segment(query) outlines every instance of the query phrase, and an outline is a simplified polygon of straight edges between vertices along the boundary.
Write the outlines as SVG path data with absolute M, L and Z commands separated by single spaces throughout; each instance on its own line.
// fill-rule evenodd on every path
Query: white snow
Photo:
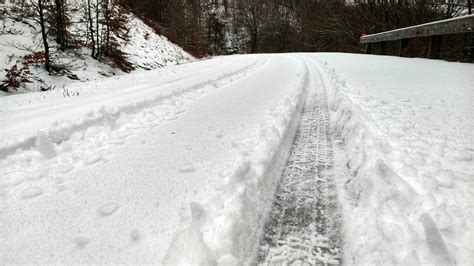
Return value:
M 49 137 L 42 132 L 40 132 L 36 138 L 36 144 L 35 144 L 37 151 L 47 158 L 50 159 L 56 156 L 56 151 L 54 146 Z
M 98 209 L 98 213 L 103 216 L 108 216 L 113 214 L 119 207 L 120 206 L 116 203 L 109 203 L 107 204 L 102 206 Z
M 63 93 L 67 87 L 71 95 L 79 92 L 69 87 L 69 85 L 92 80 L 98 80 L 106 77 L 125 74 L 120 70 L 113 67 L 113 62 L 106 58 L 99 61 L 90 57 L 91 49 L 85 47 L 63 51 L 58 50 L 57 45 L 51 36 L 49 42 L 53 64 L 66 65 L 69 72 L 62 75 L 48 75 L 42 64 L 32 64 L 28 65 L 29 73 L 25 75 L 29 82 L 23 83 L 17 91 L 12 90 L 9 92 L 25 92 L 38 91 L 51 86 L 56 89 L 58 93 Z M 155 33 L 152 29 L 130 12 L 125 14 L 128 40 L 118 39 L 118 50 L 122 51 L 127 61 L 138 71 L 154 69 L 172 65 L 188 63 L 197 60 L 187 53 L 180 47 L 170 42 L 166 38 Z M 0 83 L 4 80 L 8 70 L 12 68 L 15 64 L 20 68 L 25 65 L 22 58 L 34 52 L 43 51 L 42 41 L 39 24 L 33 18 L 17 13 L 22 11 L 13 11 L 7 6 L 0 4 L 0 8 L 6 12 L 0 22 L 1 33 L 0 38 L 0 63 L 2 67 L 0 71 Z M 71 20 L 68 31 L 74 40 L 86 43 L 87 24 L 83 21 L 83 1 L 72 1 L 69 15 Z M 0 91 L 0 97 L 6 95 L 3 91 Z M 22 16 L 21 20 L 13 19 Z M 76 79 L 70 79 L 73 75 Z
M 187 53 L 180 47 L 170 42 L 163 36 L 157 34 L 136 16 L 129 14 L 128 19 L 127 27 L 130 31 L 129 32 L 130 40 L 121 44 L 121 50 L 127 55 L 127 59 L 133 64 L 135 68 L 143 69 L 147 70 L 160 68 L 166 66 L 177 64 L 182 64 L 191 62 L 195 60 L 192 56 Z
M 6 261 L 13 263 L 35 262 L 46 263 L 70 261 L 88 263 L 104 261 L 130 263 L 158 263 L 162 261 L 175 234 L 188 225 L 188 202 L 200 202 L 210 214 L 206 203 L 219 196 L 224 196 L 224 186 L 229 194 L 243 188 L 245 181 L 245 165 L 263 171 L 265 161 L 259 162 L 248 155 L 242 158 L 242 153 L 253 151 L 258 140 L 270 137 L 277 140 L 289 119 L 280 115 L 292 110 L 294 95 L 301 94 L 300 82 L 303 68 L 298 59 L 284 57 L 249 56 L 245 57 L 224 57 L 206 61 L 86 83 L 76 87 L 81 92 L 79 96 L 66 98 L 52 92 L 42 92 L 2 97 L 1 122 L 5 130 L 1 130 L 2 178 L 2 219 L 8 232 L 19 232 L 5 235 L 5 242 L 9 243 L 2 252 Z M 39 131 L 44 132 L 56 152 L 56 156 L 47 158 L 35 148 Z M 33 185 L 41 189 L 44 193 L 26 201 L 20 201 L 22 193 Z M 287 79 L 269 80 L 264 78 L 281 71 L 290 73 Z M 32 173 L 42 172 L 46 176 L 38 180 L 27 180 L 25 169 Z M 195 170 L 183 173 L 177 170 L 191 162 Z M 278 148 L 269 140 L 261 144 L 271 151 Z M 245 151 L 232 146 L 233 141 L 239 141 Z M 234 220 L 228 213 L 224 221 L 228 224 Z M 226 168 L 231 176 L 218 176 Z M 132 230 L 139 230 L 140 241 L 132 240 L 138 237 Z M 165 119 L 171 114 L 177 117 L 174 121 Z M 199 233 L 191 229 L 190 233 L 199 239 Z M 223 138 L 216 138 L 216 132 L 222 132 Z M 23 182 L 14 186 L 13 178 Z M 272 154 L 261 151 L 266 157 L 271 158 Z M 202 226 L 212 226 L 206 221 Z M 147 144 L 140 144 L 144 138 Z M 250 166 L 249 160 L 256 162 Z M 231 233 L 226 231 L 218 235 Z
M 0 240 L 0 261 L 10 264 L 33 263 L 63 263 L 244 264 L 254 262 L 263 227 L 290 150 L 304 102 L 316 84 L 323 84 L 328 93 L 336 169 L 340 170 L 334 178 L 337 183 L 343 219 L 344 264 L 472 264 L 474 253 L 471 243 L 474 237 L 471 222 L 473 218 L 474 144 L 473 65 L 430 60 L 344 54 L 287 54 L 218 57 L 210 60 L 119 76 L 68 86 L 69 90 L 81 92 L 78 96 L 64 98 L 59 92 L 40 92 L 2 97 L 0 109 Z
M 178 170 L 183 173 L 187 172 L 191 172 L 195 171 L 195 167 L 192 163 L 188 163 L 184 165 Z
M 345 178 L 340 180 L 341 201 L 344 209 L 345 241 L 345 262 L 349 264 L 446 264 L 469 265 L 474 262 L 474 251 L 471 246 L 474 235 L 472 226 L 473 214 L 473 200 L 474 164 L 472 157 L 474 150 L 474 74 L 474 66 L 470 64 L 451 63 L 434 60 L 340 54 L 322 54 L 317 56 L 326 69 L 328 80 L 334 87 L 334 107 L 333 122 L 340 133 L 342 142 L 340 146 L 347 153 L 340 160 L 347 163 L 350 169 Z

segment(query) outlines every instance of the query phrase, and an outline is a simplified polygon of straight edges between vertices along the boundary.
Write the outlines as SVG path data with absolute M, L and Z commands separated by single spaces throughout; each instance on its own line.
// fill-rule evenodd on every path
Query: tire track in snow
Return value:
M 86 130 L 90 127 L 104 124 L 109 120 L 118 116 L 122 113 L 129 114 L 135 114 L 147 108 L 156 106 L 169 99 L 182 96 L 194 91 L 206 88 L 206 86 L 210 86 L 217 88 L 234 82 L 239 79 L 249 75 L 255 72 L 266 63 L 266 59 L 261 60 L 259 59 L 242 67 L 230 72 L 225 72 L 215 78 L 208 80 L 204 80 L 193 85 L 185 88 L 178 89 L 167 95 L 160 95 L 132 103 L 116 107 L 111 110 L 100 109 L 96 114 L 90 112 L 77 122 L 67 123 L 64 126 L 60 125 L 56 125 L 57 129 L 52 127 L 45 129 L 49 138 L 52 143 L 59 143 L 68 140 L 73 133 Z M 12 143 L 4 144 L 0 145 L 0 160 L 4 159 L 19 149 L 25 150 L 33 148 L 38 139 L 38 135 L 30 135 Z M 179 80 L 176 80 L 159 85 L 162 86 L 169 85 Z
M 35 191 L 31 192 L 31 187 L 40 184 L 46 185 L 43 177 L 49 176 L 53 177 L 60 176 L 75 169 L 88 166 L 102 161 L 107 162 L 114 146 L 124 144 L 126 139 L 140 131 L 158 126 L 165 122 L 177 119 L 180 113 L 184 112 L 184 108 L 200 96 L 228 85 L 255 73 L 267 63 L 266 58 L 256 60 L 228 73 L 222 73 L 217 78 L 209 79 L 158 98 L 142 102 L 138 105 L 132 104 L 112 113 L 103 110 L 89 121 L 83 124 L 73 125 L 69 128 L 62 128 L 51 137 L 51 132 L 35 136 L 32 144 L 9 156 L 6 160 L 0 161 L 4 175 L 0 180 L 0 188 L 5 187 L 0 193 L 27 195 L 22 198 L 32 198 L 44 194 L 42 189 L 34 187 Z M 38 158 L 38 152 L 42 154 L 42 159 L 50 162 L 38 164 L 31 162 L 31 158 Z M 62 185 L 63 181 L 55 181 L 60 191 L 64 190 Z M 5 203 L 0 199 L 0 211 Z M 39 175 L 38 179 L 29 177 Z M 47 187 L 52 183 L 48 179 Z
M 327 96 L 322 76 L 313 62 L 314 75 L 312 79 L 291 152 L 276 194 L 273 207 L 264 230 L 263 238 L 260 244 L 258 255 L 259 263 L 264 265 L 273 264 L 299 263 L 320 264 L 341 264 L 342 240 L 339 233 L 341 222 L 334 179 L 333 160 L 333 152 L 330 128 L 330 120 Z

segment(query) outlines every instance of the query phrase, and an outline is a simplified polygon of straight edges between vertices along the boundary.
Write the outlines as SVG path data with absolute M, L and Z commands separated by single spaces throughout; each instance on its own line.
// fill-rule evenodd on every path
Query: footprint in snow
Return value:
M 172 116 L 165 116 L 164 119 L 166 121 L 172 121 L 178 119 L 178 117 L 174 115 L 170 115 Z
M 80 236 L 81 237 L 78 237 L 74 238 L 74 242 L 78 248 L 82 249 L 83 248 L 90 242 L 90 239 L 89 238 Z
M 27 175 L 27 172 L 16 172 L 9 175 L 8 174 L 8 178 L 6 178 L 10 184 L 10 185 L 14 187 L 22 183 L 25 179 L 25 175 Z
M 240 146 L 240 145 L 239 141 L 232 141 L 231 143 L 232 147 L 236 148 Z
M 98 209 L 98 213 L 102 216 L 109 216 L 113 214 L 120 206 L 116 203 L 110 203 L 102 206 Z
M 141 235 L 139 230 L 137 229 L 135 229 L 130 232 L 130 236 L 133 241 L 137 241 L 141 239 Z
M 435 177 L 437 181 L 439 186 L 447 188 L 452 188 L 454 185 L 454 177 L 452 172 L 450 171 L 443 171 L 440 173 Z
M 101 159 L 101 155 L 99 154 L 94 154 L 90 156 L 85 158 L 83 162 L 85 163 L 83 164 L 89 165 L 99 162 Z
M 109 129 L 113 130 L 118 128 L 118 124 L 116 119 L 112 116 L 107 114 L 104 119 L 104 123 L 108 128 L 109 126 Z
M 60 185 L 64 183 L 64 179 L 60 177 L 55 177 L 57 178 L 54 178 L 55 183 L 58 185 Z
M 29 181 L 36 181 L 42 179 L 45 175 L 45 173 L 40 171 L 36 172 L 33 172 L 29 173 L 26 175 L 26 179 Z
M 58 193 L 60 193 L 66 190 L 66 187 L 63 185 L 59 185 L 58 188 Z
M 74 169 L 74 165 L 71 163 L 64 163 L 66 164 L 59 165 L 56 170 L 58 171 L 56 172 L 62 173 L 64 174 L 69 172 L 73 170 Z
M 179 172 L 183 173 L 190 172 L 194 172 L 195 170 L 195 168 L 193 164 L 185 164 L 187 165 L 183 165 L 179 170 Z
M 112 139 L 108 141 L 109 144 L 120 145 L 124 144 L 124 141 L 120 139 Z
M 28 188 L 22 192 L 22 198 L 26 198 L 25 199 L 29 198 L 33 198 L 38 196 L 42 194 L 43 194 L 43 190 L 41 188 L 37 187 L 30 187 Z
M 223 133 L 219 131 L 219 132 L 216 133 L 216 138 L 221 138 L 225 135 Z

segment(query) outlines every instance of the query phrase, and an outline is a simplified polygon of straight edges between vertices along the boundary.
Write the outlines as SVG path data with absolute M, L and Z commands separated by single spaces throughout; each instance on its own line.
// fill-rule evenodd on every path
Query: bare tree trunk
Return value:
M 97 0 L 96 5 L 96 38 L 97 44 L 96 42 L 97 47 L 97 51 L 95 59 L 100 59 L 102 53 L 101 49 L 102 43 L 100 36 L 99 27 L 99 0 Z
M 38 7 L 40 23 L 44 49 L 45 51 L 45 68 L 49 73 L 51 69 L 49 51 L 49 46 L 48 44 L 46 30 L 45 25 L 45 21 L 43 13 L 43 5 L 42 0 L 38 0 Z
M 95 36 L 93 25 L 93 21 L 91 12 L 91 0 L 89 0 L 87 1 L 88 7 L 87 5 L 88 11 L 89 29 L 91 38 L 92 46 L 92 52 L 91 56 L 94 58 L 96 58 L 96 54 L 95 47 L 96 47 Z
M 255 53 L 257 52 L 258 40 L 258 34 L 259 33 L 255 32 L 251 34 L 251 48 L 250 53 Z
M 105 50 L 108 51 L 110 50 L 110 17 L 109 17 L 111 12 L 110 11 L 113 7 L 113 5 L 111 6 L 109 6 L 109 4 L 108 0 L 105 0 L 104 3 L 104 11 L 103 11 L 105 23 L 105 34 L 106 38 L 105 43 Z M 114 3 L 110 3 L 112 4 Z
M 61 49 L 65 49 L 67 45 L 66 37 L 65 20 L 64 15 L 65 17 L 64 10 L 64 5 L 63 0 L 55 0 L 56 16 L 56 31 L 57 29 L 56 36 L 56 40 L 59 45 L 60 43 Z

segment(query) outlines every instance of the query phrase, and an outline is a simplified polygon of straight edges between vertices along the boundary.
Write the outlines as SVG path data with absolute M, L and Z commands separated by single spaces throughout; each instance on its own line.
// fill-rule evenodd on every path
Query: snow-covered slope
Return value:
M 79 48 L 60 51 L 51 37 L 50 42 L 53 63 L 64 66 L 69 72 L 58 75 L 48 75 L 41 63 L 27 64 L 24 57 L 43 50 L 39 24 L 29 17 L 19 11 L 12 11 L 10 7 L 0 6 L 1 12 L 5 12 L 0 23 L 0 84 L 5 80 L 7 72 L 16 65 L 19 70 L 26 67 L 21 74 L 26 80 L 19 89 L 9 88 L 10 92 L 23 92 L 36 91 L 54 88 L 60 90 L 66 85 L 78 82 L 98 79 L 124 73 L 120 70 L 113 67 L 113 62 L 104 57 L 100 62 L 90 57 L 91 52 L 90 48 Z M 125 14 L 127 22 L 125 26 L 128 30 L 128 40 L 119 40 L 118 49 L 124 53 L 127 61 L 137 70 L 143 69 L 148 70 L 171 65 L 187 63 L 196 60 L 178 46 L 170 42 L 164 37 L 156 34 L 153 29 L 148 26 L 133 14 Z M 87 27 L 80 1 L 71 3 L 70 12 L 71 20 L 68 30 L 75 42 L 86 43 Z
M 255 263 L 258 246 L 296 130 L 301 125 L 323 133 L 324 144 L 318 136 L 313 139 L 318 147 L 324 145 L 324 158 L 311 158 L 318 160 L 334 157 L 334 163 L 325 163 L 334 175 L 326 178 L 336 182 L 342 213 L 342 222 L 343 264 L 451 264 L 472 265 L 474 252 L 471 246 L 473 235 L 473 185 L 474 121 L 472 65 L 430 60 L 343 54 L 289 54 L 220 57 L 205 61 L 124 75 L 68 86 L 71 97 L 64 97 L 60 91 L 39 92 L 2 97 L 0 113 L 0 261 L 10 263 L 123 263 L 185 264 L 214 263 L 224 265 Z M 280 242 L 271 259 L 283 263 L 309 260 L 324 263 L 321 252 L 297 252 L 299 248 L 313 247 L 328 248 L 316 237 L 302 240 L 293 237 L 289 242 Z M 330 113 L 330 130 L 308 120 L 299 123 L 303 106 Z M 293 160 L 295 169 L 308 167 Z M 309 183 L 295 184 L 304 192 Z M 328 98 L 326 104 L 307 105 Z M 317 180 L 320 170 L 314 169 Z
M 187 53 L 180 47 L 168 41 L 165 36 L 158 35 L 148 26 L 141 20 L 133 14 L 129 14 L 127 26 L 129 29 L 130 40 L 121 44 L 121 49 L 127 56 L 127 58 L 135 68 L 148 70 L 159 68 L 170 65 L 187 63 L 195 60 L 192 56 Z

